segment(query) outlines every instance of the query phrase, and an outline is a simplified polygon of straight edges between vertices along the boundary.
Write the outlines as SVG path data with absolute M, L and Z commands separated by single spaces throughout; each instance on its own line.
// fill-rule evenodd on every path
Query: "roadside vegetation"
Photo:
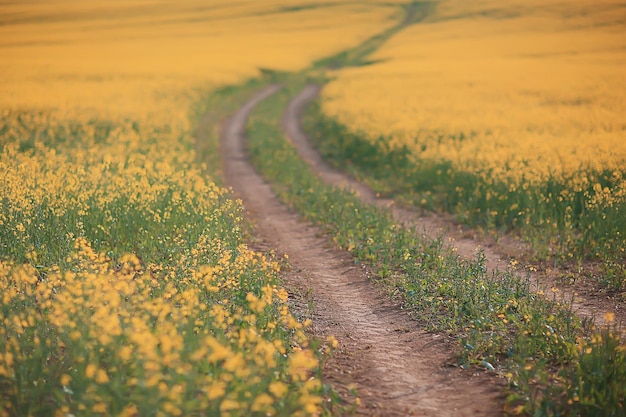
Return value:
M 2 120 L 4 128 L 0 167 L 3 185 L 0 195 L 0 239 L 3 258 L 0 264 L 0 288 L 3 295 L 0 326 L 0 403 L 5 416 L 108 415 L 186 415 L 197 413 L 228 415 L 309 415 L 317 413 L 322 401 L 322 386 L 318 373 L 326 352 L 304 334 L 304 325 L 293 316 L 278 277 L 279 265 L 270 258 L 246 248 L 241 206 L 201 172 L 188 148 L 189 138 L 168 126 L 148 125 L 138 127 L 131 122 L 60 120 L 40 114 L 7 113 Z

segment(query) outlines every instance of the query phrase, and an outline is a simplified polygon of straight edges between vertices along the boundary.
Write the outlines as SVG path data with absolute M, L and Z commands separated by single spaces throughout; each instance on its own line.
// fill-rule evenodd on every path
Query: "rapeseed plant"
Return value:
M 135 254 L 124 255 L 116 261 L 96 253 L 86 238 L 77 238 L 65 267 L 51 268 L 44 274 L 28 263 L 20 265 L 5 260 L 1 264 L 0 285 L 2 292 L 0 362 L 2 415 L 55 415 L 59 413 L 107 415 L 137 410 L 140 414 L 175 415 L 214 410 L 239 415 L 254 412 L 276 414 L 314 414 L 319 411 L 321 382 L 315 376 L 318 362 L 300 325 L 288 310 L 283 290 L 273 284 L 278 265 L 240 246 L 234 257 L 220 257 L 207 280 L 207 266 L 199 263 L 202 272 L 179 275 L 150 271 Z M 242 296 L 244 281 L 253 278 L 257 288 Z
M 363 67 L 340 69 L 323 91 L 322 111 L 372 140 L 385 135 L 391 150 L 407 146 L 414 159 L 444 160 L 452 162 L 458 170 L 479 173 L 487 178 L 509 178 L 533 182 L 581 171 L 618 170 L 622 167 L 626 156 L 622 134 L 622 115 L 625 111 L 626 81 L 618 64 L 623 57 L 624 27 L 616 23 L 615 16 L 623 11 L 615 0 L 577 2 L 575 6 L 558 1 L 502 4 L 493 0 L 469 4 L 456 0 L 440 1 L 426 24 L 412 26 L 400 32 L 373 54 L 374 64 Z M 565 52 L 578 54 L 576 61 L 564 58 Z M 516 16 L 505 21 L 501 16 Z M 572 15 L 572 7 L 580 14 Z M 478 19 L 479 12 L 487 16 Z

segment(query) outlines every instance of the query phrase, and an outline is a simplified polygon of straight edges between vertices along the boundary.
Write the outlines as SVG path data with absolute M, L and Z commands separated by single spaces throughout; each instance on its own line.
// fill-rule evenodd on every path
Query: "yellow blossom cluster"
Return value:
M 53 113 L 6 111 L 3 116 L 0 174 L 4 185 L 0 190 L 0 294 L 0 415 L 152 415 L 165 416 L 201 413 L 228 415 L 312 415 L 320 411 L 319 354 L 312 349 L 304 327 L 290 312 L 286 291 L 278 286 L 278 264 L 248 249 L 242 242 L 241 206 L 203 174 L 190 147 L 191 137 L 186 130 L 148 120 L 115 120 L 63 117 Z
M 1 415 L 80 415 L 186 415 L 193 412 L 228 415 L 272 415 L 277 413 L 312 414 L 318 412 L 320 380 L 311 376 L 319 362 L 309 348 L 302 325 L 293 318 L 286 307 L 284 290 L 259 279 L 260 295 L 242 294 L 242 279 L 232 280 L 238 274 L 271 275 L 277 267 L 244 248 L 240 248 L 235 263 L 224 257 L 215 265 L 198 267 L 185 279 L 153 271 L 133 254 L 126 255 L 114 262 L 93 250 L 85 238 L 77 238 L 68 268 L 53 267 L 44 276 L 31 265 L 17 265 L 7 262 L 0 263 L 0 285 L 3 295 L 0 323 L 0 378 L 2 382 Z M 253 263 L 256 271 L 235 270 L 234 263 L 251 268 Z M 32 396 L 17 396 L 28 389 Z M 34 398 L 48 399 L 39 404 Z
M 0 382 L 0 416 L 30 415 L 57 416 L 77 415 L 166 416 L 200 413 L 227 415 L 311 415 L 320 411 L 319 354 L 312 351 L 302 323 L 289 312 L 286 291 L 278 287 L 278 264 L 250 250 L 243 244 L 241 206 L 203 174 L 189 145 L 191 139 L 187 131 L 156 123 L 62 118 L 30 112 L 5 112 L 0 155 L 0 174 L 4 186 L 0 188 Z

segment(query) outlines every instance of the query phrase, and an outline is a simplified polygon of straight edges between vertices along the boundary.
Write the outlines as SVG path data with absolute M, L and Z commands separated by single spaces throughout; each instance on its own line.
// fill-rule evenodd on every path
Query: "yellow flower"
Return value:
M 232 352 L 229 348 L 222 345 L 216 340 L 212 338 L 207 339 L 207 344 L 211 349 L 212 351 L 208 358 L 209 361 L 213 363 L 221 360 L 229 358 L 232 354 Z
M 95 382 L 99 384 L 103 384 L 109 382 L 109 378 L 106 372 L 102 369 L 98 369 L 95 379 Z
M 224 399 L 220 405 L 220 411 L 223 412 L 239 409 L 240 408 L 240 404 L 236 401 L 231 399 Z
M 612 312 L 606 312 L 604 315 L 604 319 L 607 324 L 613 322 L 615 318 L 615 314 Z
M 139 412 L 135 404 L 128 404 L 117 417 L 135 417 L 139 415 Z
M 66 417 L 70 412 L 70 408 L 67 406 L 63 406 L 58 409 L 55 412 L 54 416 L 57 417 Z M 0 417 L 8 417 L 11 415 L 7 412 L 6 411 L 3 415 L 1 411 L 0 413 Z
M 61 384 L 64 386 L 69 386 L 70 383 L 72 378 L 67 374 L 63 374 L 60 379 Z
M 119 349 L 118 354 L 119 358 L 123 360 L 123 361 L 127 361 L 130 360 L 133 351 L 131 347 L 127 345 L 123 346 Z
M 97 403 L 93 406 L 92 411 L 95 413 L 106 414 L 107 412 L 107 405 L 104 403 L 100 402 L 98 403 Z
M 317 366 L 317 359 L 313 357 L 310 351 L 306 350 L 300 350 L 302 351 L 297 351 L 292 354 L 289 359 L 289 372 L 296 381 L 304 381 L 307 377 L 309 372 L 314 369 L 315 366 Z
M 255 399 L 252 405 L 251 410 L 255 412 L 260 412 L 265 411 L 270 407 L 273 402 L 273 398 L 268 395 L 264 393 L 262 393 Z
M 165 402 L 163 405 L 163 411 L 164 411 L 170 416 L 178 416 L 182 414 L 182 410 L 170 402 Z
M 96 365 L 89 363 L 91 364 L 88 364 L 85 370 L 85 376 L 90 379 L 94 377 L 95 376 L 98 369 Z
M 282 397 L 287 393 L 288 389 L 287 385 L 282 382 L 278 381 L 274 381 L 276 382 L 272 382 L 269 386 L 269 390 L 277 399 Z
M 277 292 L 277 296 L 282 302 L 286 302 L 288 298 L 288 294 L 286 290 L 283 288 L 282 288 Z
M 224 370 L 229 372 L 234 373 L 239 377 L 244 377 L 249 374 L 249 370 L 245 366 L 245 362 L 242 354 L 238 352 L 227 359 L 222 366 Z
M 211 400 L 221 397 L 225 394 L 225 384 L 221 382 L 220 382 L 210 385 L 206 390 L 206 394 L 208 399 Z
M 300 402 L 304 407 L 304 409 L 307 413 L 312 414 L 319 412 L 319 405 L 322 400 L 319 396 L 305 394 L 300 397 Z

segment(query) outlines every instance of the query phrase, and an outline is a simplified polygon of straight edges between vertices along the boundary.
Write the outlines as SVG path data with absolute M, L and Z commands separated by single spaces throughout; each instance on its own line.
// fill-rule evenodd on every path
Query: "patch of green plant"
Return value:
M 6 186 L 13 191 L 3 195 L 0 210 L 0 258 L 20 263 L 32 261 L 43 269 L 53 265 L 64 265 L 77 237 L 87 237 L 97 251 L 117 257 L 125 253 L 136 253 L 147 262 L 160 262 L 177 258 L 180 239 L 195 243 L 207 229 L 218 234 L 226 230 L 237 230 L 238 208 L 218 189 L 207 180 L 202 186 L 212 197 L 194 194 L 195 168 L 171 155 L 165 158 L 160 144 L 167 143 L 170 148 L 182 153 L 187 151 L 186 143 L 166 127 L 141 127 L 130 121 L 117 122 L 89 121 L 82 125 L 78 122 L 53 120 L 51 128 L 41 127 L 41 117 L 22 119 L 21 128 L 6 136 L 9 144 L 12 140 L 18 149 L 5 148 L 2 157 L 11 160 L 11 165 L 2 165 Z M 196 209 L 209 201 L 219 204 L 224 216 L 207 216 L 206 212 Z M 129 141 L 123 147 L 129 154 L 109 159 L 109 154 L 118 150 L 118 142 Z M 34 146 L 26 148 L 17 140 L 25 136 Z M 176 174 L 177 169 L 189 171 L 187 178 Z M 210 229 L 194 228 L 191 224 L 206 224 Z
M 428 329 L 446 332 L 458 338 L 458 359 L 461 366 L 478 365 L 490 370 L 495 369 L 509 376 L 513 392 L 510 404 L 522 401 L 519 411 L 536 410 L 547 415 L 574 415 L 567 401 L 577 380 L 613 372 L 606 368 L 582 367 L 575 372 L 581 362 L 580 349 L 590 340 L 604 340 L 605 336 L 599 333 L 591 337 L 589 327 L 576 318 L 567 304 L 558 299 L 555 291 L 554 301 L 530 290 L 528 280 L 510 272 L 500 272 L 492 276 L 487 273 L 482 256 L 467 261 L 443 247 L 442 240 L 429 240 L 417 231 L 404 228 L 395 223 L 388 212 L 363 203 L 358 197 L 324 184 L 298 156 L 292 145 L 286 140 L 277 122 L 290 97 L 302 86 L 301 80 L 291 79 L 283 91 L 260 104 L 252 115 L 248 125 L 249 149 L 254 163 L 267 179 L 275 184 L 275 190 L 283 201 L 323 228 L 338 246 L 350 251 L 358 261 L 365 262 L 373 267 L 378 279 L 390 292 L 401 294 L 407 307 L 411 308 Z M 623 403 L 604 398 L 613 392 L 620 392 L 619 379 L 600 377 L 610 385 L 594 386 L 596 406 L 617 413 L 624 412 Z M 623 360 L 624 352 L 617 344 L 602 354 Z M 560 379 L 546 386 L 539 383 L 543 375 L 560 375 Z M 556 398 L 554 405 L 547 406 L 538 399 L 547 397 Z M 537 390 L 542 394 L 531 396 L 532 390 Z M 531 374 L 518 373 L 519 368 Z
M 342 51 L 334 55 L 320 59 L 312 64 L 312 68 L 329 68 L 333 69 L 342 68 L 353 66 L 361 66 L 373 64 L 372 62 L 367 58 L 393 36 L 408 26 L 418 22 L 425 18 L 433 7 L 433 3 L 429 2 L 415 1 L 402 6 L 404 18 L 384 31 L 373 36 L 357 46 L 353 48 Z
M 623 293 L 626 288 L 626 265 L 622 263 L 615 262 L 611 260 L 606 260 L 603 265 L 603 272 L 600 279 L 602 284 L 606 287 Z M 625 298 L 626 294 L 623 294 Z

